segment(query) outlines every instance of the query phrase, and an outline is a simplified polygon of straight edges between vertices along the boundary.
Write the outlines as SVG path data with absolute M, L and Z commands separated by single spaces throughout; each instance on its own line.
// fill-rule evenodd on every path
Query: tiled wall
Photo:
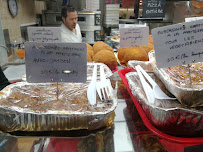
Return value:
M 21 38 L 21 34 L 20 27 L 22 24 L 27 24 L 34 23 L 36 18 L 36 14 L 41 14 L 41 11 L 47 8 L 44 7 L 46 7 L 45 2 L 41 1 L 29 0 L 17 0 L 18 6 L 18 14 L 16 17 L 12 17 L 12 16 L 9 11 L 8 6 L 8 1 L 6 0 L 0 0 L 0 17 L 3 29 L 8 29 L 9 33 L 10 41 L 11 43 L 15 41 L 13 40 L 17 40 L 17 42 L 20 42 Z

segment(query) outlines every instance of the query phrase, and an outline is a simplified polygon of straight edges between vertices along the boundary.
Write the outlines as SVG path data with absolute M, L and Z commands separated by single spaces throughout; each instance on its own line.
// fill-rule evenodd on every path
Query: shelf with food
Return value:
M 149 120 L 147 116 L 142 107 L 137 100 L 133 95 L 129 87 L 129 85 L 127 79 L 125 78 L 125 74 L 132 71 L 132 69 L 128 68 L 124 69 L 122 69 L 118 71 L 118 75 L 119 74 L 127 89 L 138 111 L 141 117 L 143 122 L 149 130 L 150 130 L 156 135 L 164 139 L 175 142 L 179 143 L 196 144 L 203 143 L 203 137 L 179 137 L 170 135 L 163 132 L 154 127 Z

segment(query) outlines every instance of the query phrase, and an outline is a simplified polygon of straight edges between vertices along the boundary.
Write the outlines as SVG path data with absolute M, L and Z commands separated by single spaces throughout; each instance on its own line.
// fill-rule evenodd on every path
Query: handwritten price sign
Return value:
M 26 77 L 28 82 L 40 83 L 41 82 L 86 82 L 87 76 L 87 64 L 86 57 L 87 59 L 86 44 L 84 43 L 48 43 L 30 42 L 26 42 L 25 45 L 25 49 L 26 71 Z
M 38 42 L 61 42 L 61 32 L 60 27 L 28 27 L 28 37 L 29 41 Z
M 149 28 L 150 27 L 138 27 L 134 28 L 121 28 L 120 31 L 120 46 L 122 47 L 139 46 L 147 46 L 148 44 Z
M 154 46 L 156 59 L 157 66 L 160 68 L 167 67 L 176 66 L 184 64 L 188 64 L 198 62 L 202 62 L 203 60 L 203 20 L 197 20 L 197 21 L 178 24 L 152 29 L 152 33 Z

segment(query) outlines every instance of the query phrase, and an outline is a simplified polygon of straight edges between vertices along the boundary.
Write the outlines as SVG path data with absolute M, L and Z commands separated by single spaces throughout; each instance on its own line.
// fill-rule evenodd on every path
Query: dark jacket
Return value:
M 5 87 L 11 83 L 8 81 L 8 80 L 5 76 L 0 66 L 0 90 L 1 90 Z

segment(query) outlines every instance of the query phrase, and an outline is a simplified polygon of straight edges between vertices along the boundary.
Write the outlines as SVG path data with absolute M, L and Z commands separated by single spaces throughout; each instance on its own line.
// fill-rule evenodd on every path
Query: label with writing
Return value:
M 120 31 L 120 47 L 124 47 L 137 46 L 147 46 L 148 44 L 149 31 L 149 27 L 148 26 L 146 27 L 129 28 L 121 28 Z
M 196 20 L 198 21 L 176 24 L 172 25 L 153 29 L 152 30 L 153 41 L 156 59 L 157 66 L 160 68 L 167 67 L 176 66 L 184 64 L 188 64 L 198 62 L 202 62 L 203 60 L 203 20 Z
M 203 16 L 199 17 L 193 17 L 185 18 L 185 22 L 189 22 L 203 19 Z
M 146 23 L 144 24 L 119 24 L 119 29 L 124 28 L 129 28 L 142 27 L 146 27 Z
M 48 43 L 30 42 L 26 42 L 25 45 L 25 52 L 26 74 L 26 78 L 28 82 L 38 83 L 49 82 L 86 82 L 87 78 L 87 51 L 86 44 L 84 43 Z
M 38 42 L 61 42 L 61 31 L 60 27 L 29 27 L 27 28 L 28 32 L 28 37 L 29 41 Z
M 145 18 L 161 17 L 164 17 L 165 15 L 165 10 L 166 0 L 144 0 L 143 3 L 143 8 L 142 17 Z

